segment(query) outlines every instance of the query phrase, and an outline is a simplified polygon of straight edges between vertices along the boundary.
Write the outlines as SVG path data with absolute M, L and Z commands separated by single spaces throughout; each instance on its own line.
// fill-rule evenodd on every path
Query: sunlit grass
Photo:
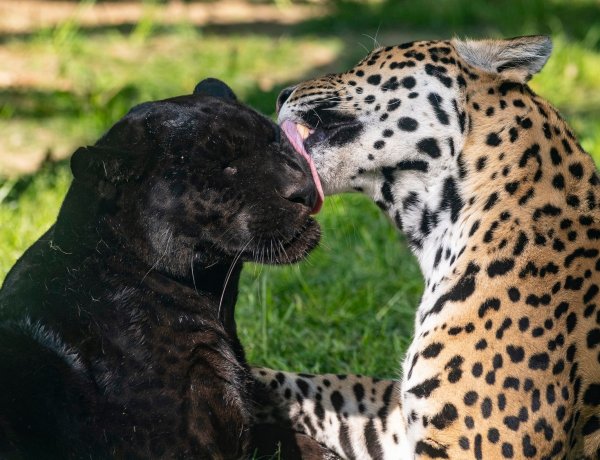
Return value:
M 66 192 L 71 180 L 70 170 L 63 165 L 55 167 L 47 167 L 33 177 L 17 182 L 8 180 L 0 183 L 0 279 L 4 279 L 6 273 L 25 249 L 44 233 L 56 218 L 60 204 Z
M 403 240 L 378 209 L 360 195 L 347 195 L 328 199 L 319 220 L 325 233 L 321 247 L 312 254 L 307 261 L 295 267 L 278 268 L 250 267 L 246 270 L 237 314 L 242 323 L 249 325 L 241 330 L 242 341 L 246 344 L 251 361 L 264 363 L 273 367 L 291 369 L 305 369 L 316 372 L 360 371 L 364 373 L 392 376 L 397 369 L 397 363 L 375 358 L 372 356 L 400 356 L 411 339 L 413 310 L 421 293 L 422 286 L 416 263 L 406 248 Z M 255 322 L 261 327 L 249 327 Z
M 557 106 L 572 126 L 579 138 L 583 147 L 594 157 L 596 163 L 600 165 L 600 53 L 580 44 L 568 42 L 564 37 L 554 37 L 554 49 L 551 58 L 541 73 L 534 78 L 531 85 L 534 90 Z

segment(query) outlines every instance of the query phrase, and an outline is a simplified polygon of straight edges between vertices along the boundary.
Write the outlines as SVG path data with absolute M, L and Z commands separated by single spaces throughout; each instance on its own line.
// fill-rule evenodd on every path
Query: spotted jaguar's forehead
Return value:
M 419 64 L 430 64 L 429 69 L 433 76 L 436 66 L 455 65 L 459 59 L 453 44 L 449 41 L 417 41 L 393 46 L 381 47 L 374 50 L 350 69 L 339 74 L 331 74 L 312 80 L 305 81 L 297 86 L 298 90 L 290 97 L 289 102 L 312 93 L 318 93 L 320 89 L 329 88 L 337 83 L 348 83 L 355 87 L 361 80 L 365 83 L 377 86 L 383 82 L 382 91 L 397 89 L 398 79 L 384 80 L 384 77 L 398 75 L 399 71 L 406 69 L 409 74 L 411 69 L 415 69 Z M 449 83 L 445 78 L 444 85 Z
M 446 65 L 453 65 L 457 63 L 457 54 L 452 44 L 448 41 L 438 42 L 421 41 L 379 48 L 370 53 L 353 68 L 346 73 L 360 79 L 364 78 L 368 84 L 377 85 L 383 82 L 382 90 L 392 90 L 397 87 L 399 78 L 391 78 L 384 82 L 382 78 L 387 75 L 398 75 L 404 69 L 409 74 L 411 69 L 417 68 L 420 63 L 424 64 L 429 75 L 439 78 L 442 74 L 447 73 Z M 452 87 L 452 81 L 447 77 L 443 77 L 439 79 L 446 87 Z M 412 87 L 409 82 L 408 88 Z
M 465 78 L 462 74 L 465 69 L 468 78 L 477 79 L 475 72 L 462 63 L 450 41 L 436 42 L 421 41 L 379 48 L 373 51 L 351 69 L 339 74 L 332 74 L 298 84 L 286 103 L 288 109 L 293 106 L 301 107 L 314 102 L 327 103 L 326 108 L 332 110 L 366 113 L 392 111 L 399 107 L 402 102 L 400 95 L 411 99 L 418 98 L 418 86 L 441 86 L 450 90 L 465 86 Z M 377 94 L 389 96 L 378 101 Z
M 299 84 L 288 99 L 288 104 L 302 104 L 314 99 L 329 97 L 332 107 L 338 96 L 340 105 L 354 108 L 357 112 L 366 110 L 360 105 L 360 97 L 351 99 L 352 93 L 360 95 L 375 89 L 382 93 L 391 93 L 401 87 L 411 91 L 419 83 L 427 84 L 430 79 L 436 80 L 448 89 L 457 89 L 466 86 L 468 81 L 477 81 L 481 75 L 493 76 L 523 84 L 534 74 L 540 71 L 550 55 L 552 48 L 551 42 L 547 36 L 532 36 L 505 40 L 474 40 L 415 41 L 394 46 L 380 47 L 370 53 L 350 70 L 339 74 L 331 74 Z M 369 104 L 375 103 L 372 97 L 363 101 Z

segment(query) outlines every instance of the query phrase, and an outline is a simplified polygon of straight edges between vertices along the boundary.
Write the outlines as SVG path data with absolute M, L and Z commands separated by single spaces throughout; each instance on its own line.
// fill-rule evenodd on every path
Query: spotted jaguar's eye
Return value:
M 235 175 L 237 172 L 237 168 L 228 166 L 229 167 L 225 167 L 224 170 L 223 170 L 226 175 L 231 176 Z

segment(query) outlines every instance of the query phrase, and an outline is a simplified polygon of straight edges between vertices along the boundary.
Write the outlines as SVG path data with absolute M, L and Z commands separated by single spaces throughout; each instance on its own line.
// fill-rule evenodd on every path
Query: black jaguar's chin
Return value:
M 263 238 L 258 238 L 257 243 L 254 248 L 245 250 L 245 260 L 276 265 L 289 264 L 295 263 L 304 259 L 319 243 L 321 234 L 318 222 L 311 218 L 308 218 L 305 224 L 300 228 L 288 239 L 277 238 L 273 237 Z
M 311 218 L 308 218 L 306 224 L 288 241 L 283 244 L 282 251 L 275 251 L 275 256 L 271 263 L 280 264 L 293 263 L 301 260 L 307 256 L 310 251 L 318 245 L 321 236 L 320 227 L 317 221 Z

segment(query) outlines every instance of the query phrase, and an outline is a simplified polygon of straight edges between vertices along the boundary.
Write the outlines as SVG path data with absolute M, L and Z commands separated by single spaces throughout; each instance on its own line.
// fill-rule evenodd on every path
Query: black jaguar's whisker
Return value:
M 287 252 L 283 243 L 284 239 L 284 236 L 278 228 L 277 231 L 278 235 L 279 233 L 279 238 L 275 239 L 278 243 L 280 248 L 282 249 L 288 263 L 292 263 L 291 259 L 287 253 Z M 280 254 L 280 252 L 278 249 L 278 253 Z M 300 230 L 303 231 L 303 230 L 304 229 Z
M 287 253 L 283 244 L 281 240 L 278 240 L 279 246 L 280 246 L 282 251 L 285 256 L 288 263 L 291 263 L 292 261 L 288 254 Z
M 238 252 L 235 257 L 231 264 L 225 279 L 223 289 L 219 303 L 218 313 L 218 317 L 220 317 L 220 313 L 226 289 L 230 278 L 234 268 L 239 259 L 246 248 L 255 237 L 251 237 L 247 242 Z
M 147 276 L 154 270 L 166 255 L 169 250 L 170 244 L 172 240 L 173 232 L 167 229 L 165 233 L 169 234 L 167 241 L 165 245 L 165 249 L 163 252 L 142 278 L 140 282 L 141 285 Z
M 256 243 L 254 251 L 254 261 L 256 264 L 260 264 L 261 249 L 260 246 L 260 238 L 259 238 Z
M 194 251 L 191 251 L 190 264 L 191 273 L 194 289 L 199 297 L 200 295 L 197 288 L 194 271 L 194 263 L 193 265 L 194 259 Z
M 277 244 L 277 239 L 273 237 L 271 237 L 271 239 L 270 244 L 272 249 L 270 250 L 272 251 L 271 256 L 271 261 L 274 263 L 279 263 L 282 261 L 281 252 L 279 247 Z

